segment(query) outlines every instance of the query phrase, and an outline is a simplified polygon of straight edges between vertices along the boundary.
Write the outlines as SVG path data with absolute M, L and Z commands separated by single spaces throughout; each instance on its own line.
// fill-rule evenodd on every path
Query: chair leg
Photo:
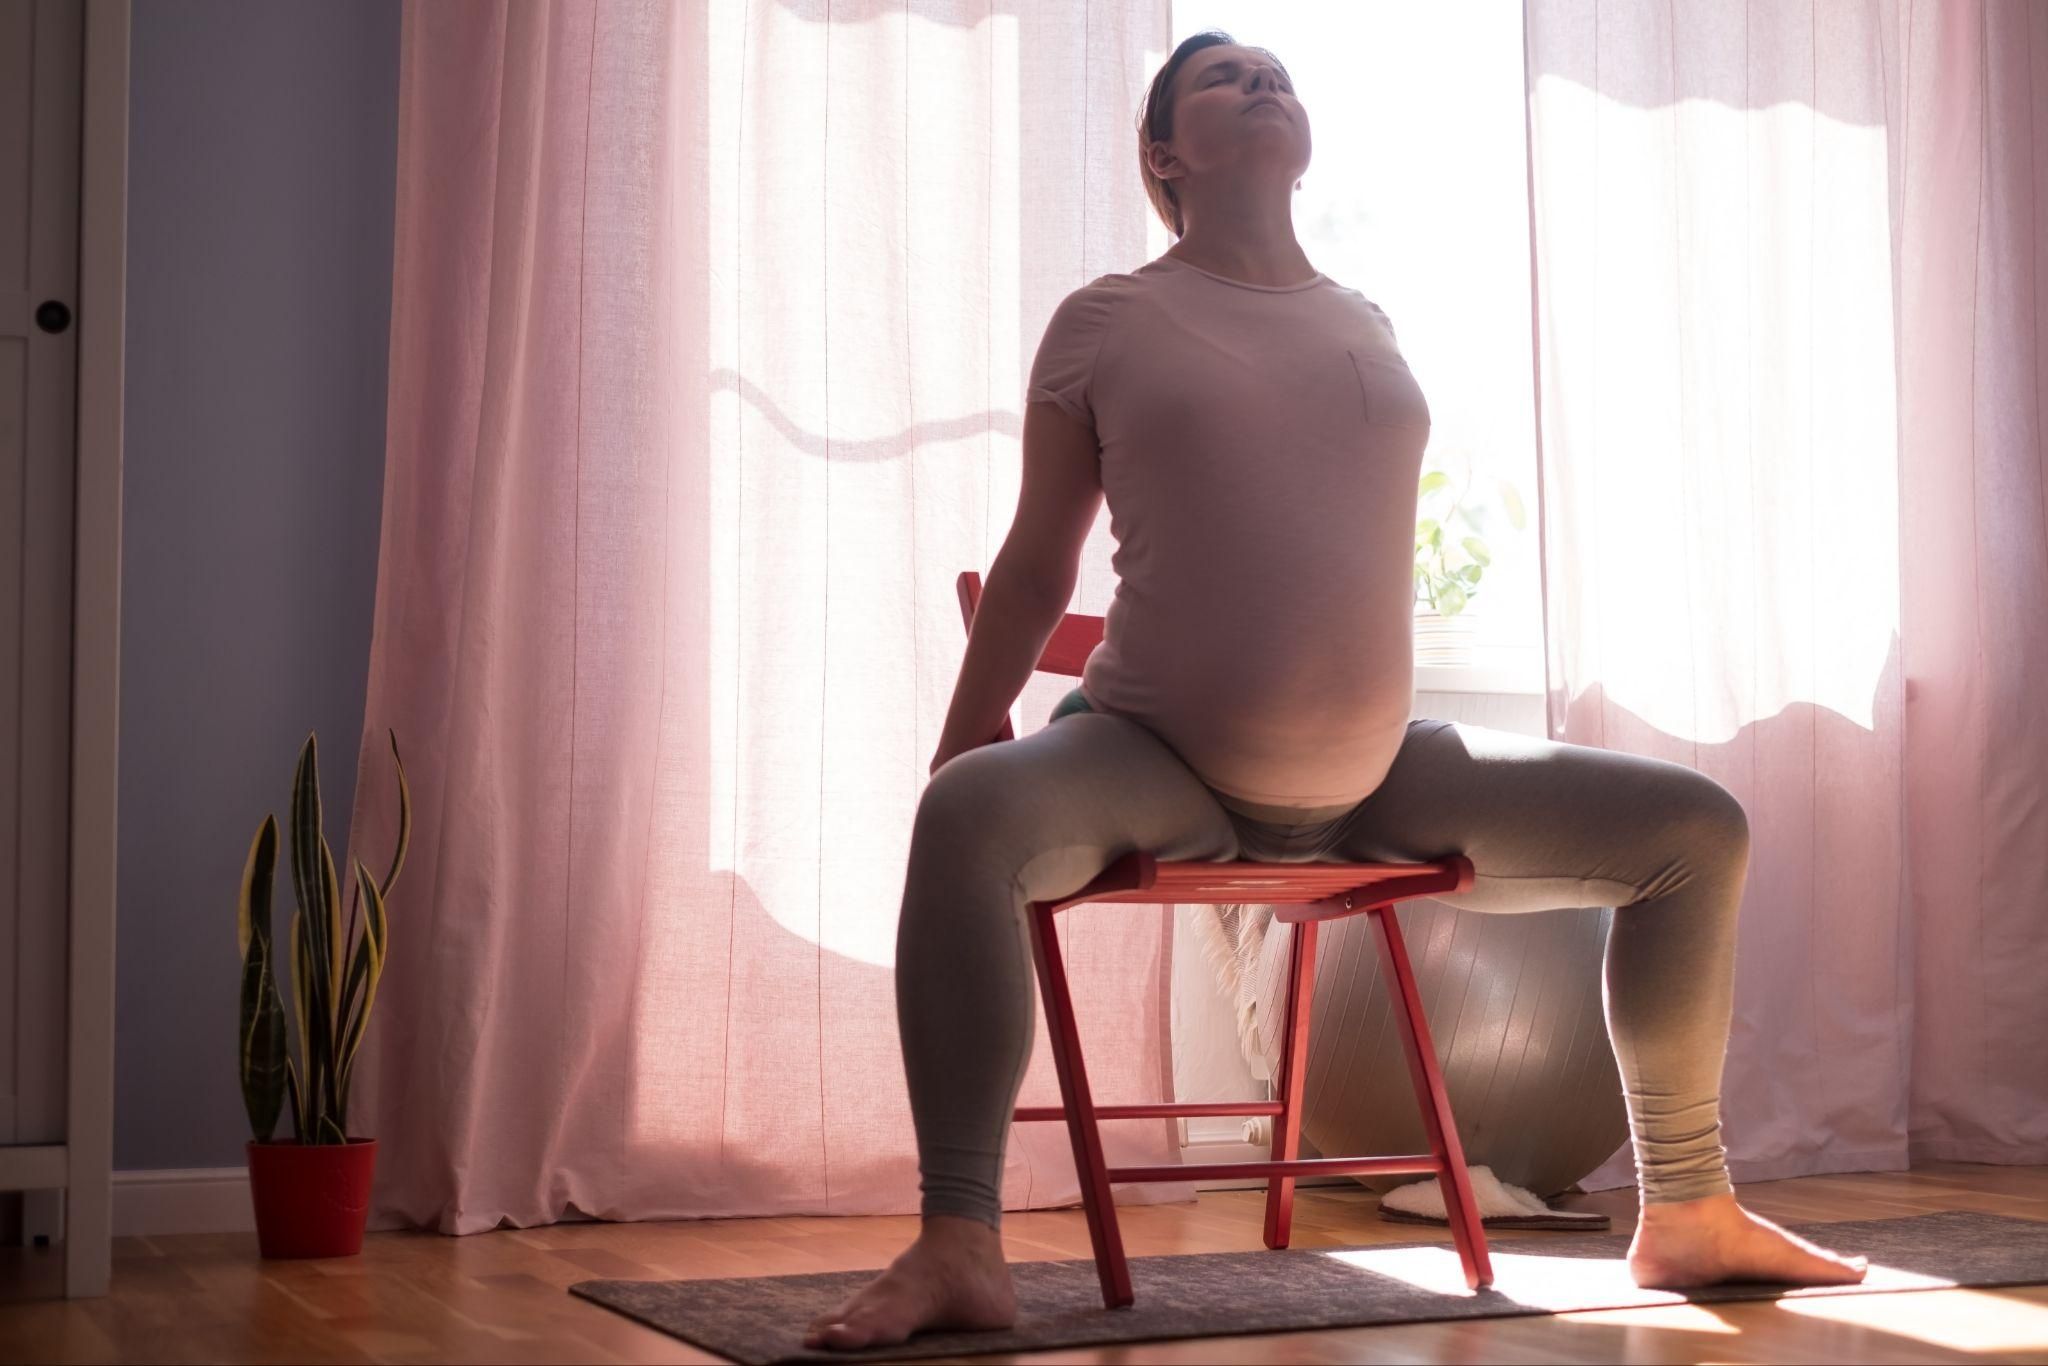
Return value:
M 1449 1223 L 1469 1288 L 1476 1290 L 1489 1286 L 1493 1279 L 1485 1233 L 1477 1211 L 1466 1162 L 1437 1062 L 1426 1020 L 1393 905 L 1369 910 L 1386 972 L 1396 1020 L 1433 1155 L 1437 1163 Z
M 1311 1012 L 1319 924 L 1313 921 L 1295 924 L 1291 941 L 1287 993 L 1284 999 L 1282 1048 L 1275 1092 L 1282 1109 L 1275 1119 L 1271 1159 L 1291 1162 L 1299 1157 L 1300 1126 L 1305 1080 L 1308 1029 Z M 1290 1243 L 1295 1177 L 1282 1175 L 1269 1179 L 1264 1238 L 1269 1249 L 1283 1249 Z
M 1106 1308 L 1127 1307 L 1135 1301 L 1122 1244 L 1096 1116 L 1086 1074 L 1053 914 L 1043 903 L 1033 902 L 1027 906 L 1034 955 L 1046 1010 L 1047 1024 L 1094 1253 Z

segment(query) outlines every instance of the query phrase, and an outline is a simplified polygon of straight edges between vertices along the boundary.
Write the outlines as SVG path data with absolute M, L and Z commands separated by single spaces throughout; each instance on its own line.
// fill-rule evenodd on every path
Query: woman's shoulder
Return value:
M 1138 271 L 1104 273 L 1070 291 L 1063 301 L 1098 309 L 1108 309 L 1121 300 L 1142 292 L 1154 282 L 1145 275 L 1141 266 Z
M 1329 280 L 1332 290 L 1342 298 L 1347 306 L 1365 314 L 1387 329 L 1391 336 L 1393 331 L 1391 322 L 1384 310 L 1376 302 L 1355 288 L 1343 285 L 1334 280 Z
M 1348 303 L 1376 313 L 1380 311 L 1378 305 L 1359 290 L 1335 280 L 1325 275 L 1332 291 L 1345 299 Z
M 1075 337 L 1087 336 L 1099 341 L 1125 301 L 1143 292 L 1148 282 L 1131 273 L 1110 273 L 1097 276 L 1068 292 L 1053 309 L 1047 324 L 1048 334 Z

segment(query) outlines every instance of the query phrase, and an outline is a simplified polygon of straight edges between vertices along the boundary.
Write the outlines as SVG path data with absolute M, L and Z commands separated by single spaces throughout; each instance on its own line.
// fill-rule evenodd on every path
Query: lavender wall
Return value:
M 309 728 L 320 734 L 328 836 L 341 860 L 366 681 L 381 503 L 399 55 L 399 0 L 154 0 L 133 7 L 123 567 L 114 1166 L 117 1170 L 241 1166 L 249 1132 L 236 1077 L 236 893 L 249 842 L 266 811 L 285 819 L 295 754 Z M 276 933 L 288 933 L 289 879 L 283 877 Z

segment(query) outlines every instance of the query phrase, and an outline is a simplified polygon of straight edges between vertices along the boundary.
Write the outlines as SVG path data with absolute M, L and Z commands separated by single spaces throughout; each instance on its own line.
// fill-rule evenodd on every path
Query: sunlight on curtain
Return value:
M 773 754 L 787 737 L 771 715 L 751 714 L 741 622 L 764 609 L 762 575 L 814 575 L 845 612 L 790 629 L 826 631 L 831 668 L 858 672 L 871 651 L 875 677 L 888 678 L 918 625 L 904 617 L 877 631 L 860 602 L 907 614 L 914 598 L 899 509 L 947 488 L 968 461 L 988 461 L 980 544 L 992 545 L 1017 494 L 1022 375 L 1016 348 L 990 348 L 987 338 L 1016 336 L 1019 269 L 1017 17 L 1001 12 L 965 25 L 896 10 L 832 27 L 833 62 L 914 71 L 914 118 L 897 87 L 778 79 L 773 56 L 817 41 L 814 22 L 773 4 L 751 11 L 756 32 L 743 32 L 739 7 L 714 7 L 708 42 L 707 295 L 711 392 L 704 426 L 708 717 L 713 736 L 742 736 L 745 743 L 710 747 L 705 782 L 713 870 L 733 857 L 737 787 L 803 758 Z M 833 795 L 820 849 L 835 897 L 872 907 L 900 897 L 908 834 L 899 806 L 851 785 Z M 825 726 L 835 771 L 880 774 L 921 789 L 934 734 L 912 741 L 916 697 L 829 691 Z M 884 967 L 894 963 L 894 916 L 820 915 L 807 869 L 778 891 L 774 867 L 750 868 L 768 914 L 793 935 L 855 960 Z M 873 508 L 874 517 L 835 515 L 831 525 L 781 526 L 792 508 L 824 509 Z M 872 203 L 831 201 L 820 193 L 824 179 L 871 190 Z M 928 330 L 910 290 L 967 289 L 947 310 L 927 293 Z M 793 471 L 797 486 L 777 489 L 764 472 Z
M 1742 801 L 1753 834 L 1722 1101 L 1730 1165 L 1737 1182 L 1907 1166 L 1912 1159 L 2037 1162 L 2048 1149 L 2042 1068 L 2028 1043 L 2043 1032 L 2048 809 L 2038 800 L 2045 750 L 2032 699 L 2048 639 L 2039 628 L 2045 533 L 2039 414 L 2041 340 L 2025 301 L 2040 296 L 2038 147 L 2048 144 L 2048 6 L 1987 3 L 1604 5 L 1528 0 L 1551 735 L 1561 740 L 1663 758 L 1707 773 Z M 1584 1184 L 1629 1184 L 1624 1150 Z
M 406 741 L 417 837 L 391 911 L 393 952 L 356 1082 L 367 1131 L 384 1139 L 370 1225 L 464 1233 L 584 1214 L 626 1219 L 914 1212 L 920 1196 L 894 1005 L 893 947 L 910 832 L 966 645 L 954 578 L 988 566 L 1016 507 L 1025 367 L 1058 301 L 1098 275 L 1143 264 L 1149 208 L 1135 164 L 1133 114 L 1167 35 L 1166 0 L 832 6 L 824 0 L 409 2 L 404 11 L 385 514 L 353 836 L 381 846 L 392 827 L 385 726 Z M 1102 1095 L 1169 1100 L 1170 907 L 1117 907 L 1061 923 L 1083 1035 L 1119 1041 L 1089 1058 Z M 1070 1144 L 1057 1125 L 1014 1129 L 1001 1184 L 1005 1208 L 1045 1208 L 1079 1197 Z M 1159 1165 L 1176 1157 L 1172 1124 L 1116 1121 L 1103 1134 L 1116 1164 Z M 1101 613 L 1114 587 L 1107 517 L 1086 549 L 1074 610 Z M 1057 1080 L 1042 1027 L 1018 1103 L 1057 1104 Z M 1014 717 L 1020 735 L 1042 726 L 1063 680 L 1047 674 L 1027 685 Z M 1118 1188 L 1119 1203 L 1188 1198 L 1186 1182 Z
M 1540 208 L 1557 233 L 1546 242 L 1539 292 L 1587 304 L 1545 312 L 1548 416 L 1570 458 L 1551 460 L 1543 497 L 1576 549 L 1553 562 L 1552 686 L 1602 684 L 1606 699 L 1674 741 L 1718 744 L 1798 703 L 1816 704 L 1870 731 L 1899 626 L 1896 409 L 1886 133 L 1785 97 L 1747 109 L 1702 96 L 1644 105 L 1547 73 L 1536 88 L 1549 145 L 1579 152 L 1544 158 Z

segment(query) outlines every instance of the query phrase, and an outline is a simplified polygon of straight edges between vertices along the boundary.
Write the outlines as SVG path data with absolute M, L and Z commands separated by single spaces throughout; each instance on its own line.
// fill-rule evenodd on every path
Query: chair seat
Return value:
M 1118 902 L 1192 904 L 1229 904 L 1252 901 L 1281 906 L 1275 917 L 1285 924 L 1338 918 L 1413 897 L 1469 890 L 1475 875 L 1472 863 L 1461 854 L 1424 864 L 1348 863 L 1279 864 L 1255 861 L 1160 861 L 1148 852 L 1136 851 L 1121 856 L 1086 886 L 1067 897 L 1047 903 L 1055 912 L 1083 903 Z

